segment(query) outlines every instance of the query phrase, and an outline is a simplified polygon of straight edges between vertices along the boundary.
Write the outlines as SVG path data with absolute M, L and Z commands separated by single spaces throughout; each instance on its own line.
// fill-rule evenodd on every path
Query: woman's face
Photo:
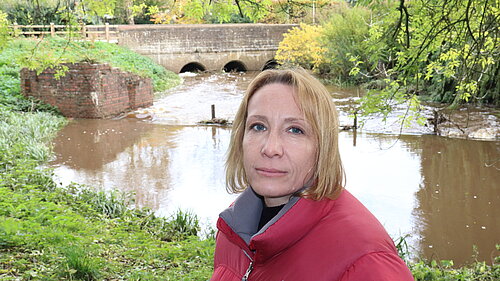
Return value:
M 295 102 L 293 90 L 291 86 L 278 83 L 273 83 L 262 87 L 249 99 L 243 144 L 243 162 L 248 181 L 256 193 L 264 197 L 267 206 L 276 206 L 287 203 L 291 195 L 302 188 L 311 178 L 314 172 L 317 146 L 312 128 Z

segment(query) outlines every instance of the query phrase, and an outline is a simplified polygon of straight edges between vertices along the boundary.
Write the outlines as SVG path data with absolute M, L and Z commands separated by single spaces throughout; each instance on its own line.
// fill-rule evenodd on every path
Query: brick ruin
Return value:
M 75 63 L 77 64 L 65 64 L 69 69 L 64 76 L 56 80 L 54 69 L 48 69 L 39 74 L 26 68 L 21 70 L 21 91 L 23 95 L 34 97 L 58 108 L 64 116 L 75 118 L 106 118 L 115 117 L 127 112 L 143 107 L 147 107 L 153 105 L 153 87 L 151 78 L 146 78 L 114 68 L 107 64 Z

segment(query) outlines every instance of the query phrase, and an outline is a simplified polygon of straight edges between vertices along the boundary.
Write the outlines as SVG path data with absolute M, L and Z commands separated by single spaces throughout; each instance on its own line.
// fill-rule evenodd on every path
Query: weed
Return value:
M 199 225 L 199 221 L 196 215 L 189 211 L 177 210 L 172 216 L 170 220 L 169 227 L 170 227 L 172 240 L 175 240 L 176 237 L 181 239 L 190 236 L 196 236 L 200 229 Z
M 75 278 L 81 280 L 98 280 L 101 275 L 100 271 L 102 267 L 101 262 L 98 258 L 93 257 L 92 253 L 88 252 L 80 246 L 73 245 L 63 250 L 63 254 L 67 261 L 63 265 L 63 269 L 64 274 L 71 279 Z

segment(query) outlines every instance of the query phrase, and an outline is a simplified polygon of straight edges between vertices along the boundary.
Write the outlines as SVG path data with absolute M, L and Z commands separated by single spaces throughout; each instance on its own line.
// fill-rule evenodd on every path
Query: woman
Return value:
M 242 192 L 232 206 L 221 213 L 217 224 L 218 230 L 214 262 L 214 273 L 211 280 L 269 280 L 273 281 L 368 280 L 414 280 L 405 264 L 398 256 L 393 242 L 377 219 L 343 187 L 344 174 L 338 149 L 338 116 L 328 91 L 321 83 L 301 69 L 293 70 L 268 70 L 261 73 L 252 81 L 235 117 L 226 166 L 226 179 L 229 192 Z

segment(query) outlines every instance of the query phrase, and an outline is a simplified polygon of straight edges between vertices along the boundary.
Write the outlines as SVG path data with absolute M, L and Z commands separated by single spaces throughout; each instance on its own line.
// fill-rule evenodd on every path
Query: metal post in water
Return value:
M 212 120 L 215 119 L 215 106 L 213 103 L 211 106 L 211 112 Z

